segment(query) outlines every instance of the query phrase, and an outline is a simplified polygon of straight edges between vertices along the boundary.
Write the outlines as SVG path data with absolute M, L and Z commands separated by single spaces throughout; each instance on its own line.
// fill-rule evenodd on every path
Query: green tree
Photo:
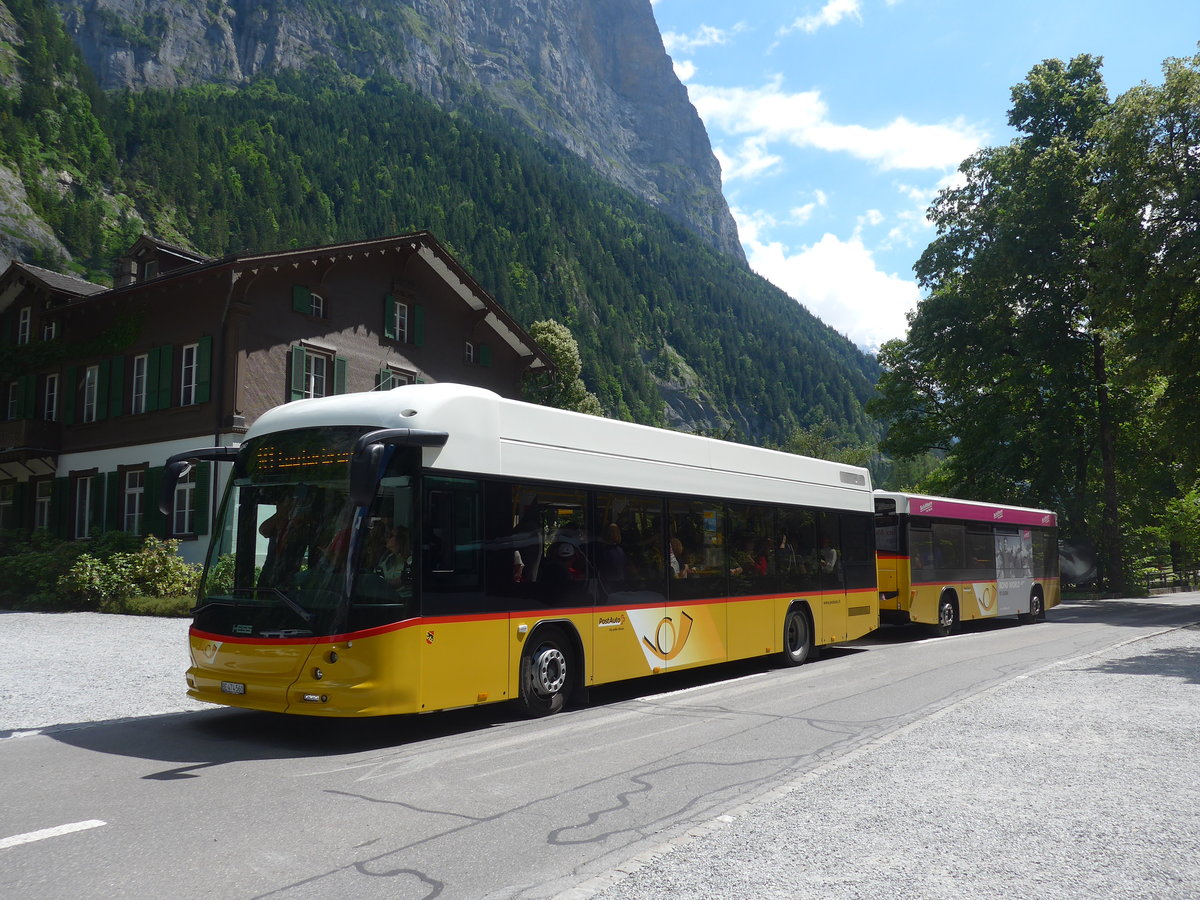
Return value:
M 1100 224 L 1112 303 L 1125 309 L 1128 326 L 1122 334 L 1131 363 L 1129 375 L 1135 385 L 1160 378 L 1162 390 L 1152 419 L 1153 432 L 1165 438 L 1157 451 L 1182 463 L 1180 488 L 1185 492 L 1200 470 L 1200 446 L 1194 439 L 1200 420 L 1200 279 L 1196 265 L 1200 257 L 1200 54 L 1189 58 L 1166 60 L 1162 85 L 1141 84 L 1119 97 L 1102 130 L 1104 145 Z
M 534 376 L 527 381 L 525 395 L 528 400 L 545 405 L 596 415 L 603 415 L 603 410 L 597 397 L 587 389 L 580 377 L 582 366 L 578 344 L 568 328 L 555 320 L 541 320 L 530 325 L 529 334 L 554 362 L 555 371 Z
M 871 409 L 892 423 L 882 449 L 901 457 L 938 449 L 946 454 L 938 482 L 964 497 L 1049 506 L 1062 511 L 1067 532 L 1098 534 L 1110 584 L 1125 585 L 1117 472 L 1117 434 L 1123 411 L 1112 394 L 1110 308 L 1106 282 L 1095 269 L 1099 174 L 1097 170 L 1096 129 L 1110 108 L 1097 57 L 1082 55 L 1065 64 L 1055 59 L 1040 63 L 1013 91 L 1009 122 L 1021 135 L 1007 146 L 981 150 L 960 166 L 966 184 L 942 192 L 929 211 L 938 233 L 915 267 L 927 295 L 911 318 L 907 337 L 882 347 L 880 394 Z

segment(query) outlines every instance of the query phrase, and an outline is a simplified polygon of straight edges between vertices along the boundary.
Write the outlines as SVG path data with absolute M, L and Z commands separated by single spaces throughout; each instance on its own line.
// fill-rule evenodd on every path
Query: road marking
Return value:
M 646 702 L 655 701 L 715 687 L 733 684 L 766 675 L 766 672 L 756 672 L 730 679 L 714 682 L 707 682 L 673 691 L 665 692 L 633 698 L 640 702 Z
M 0 839 L 0 851 L 16 846 L 107 825 L 105 821 L 97 820 L 88 820 L 80 822 L 72 823 Z

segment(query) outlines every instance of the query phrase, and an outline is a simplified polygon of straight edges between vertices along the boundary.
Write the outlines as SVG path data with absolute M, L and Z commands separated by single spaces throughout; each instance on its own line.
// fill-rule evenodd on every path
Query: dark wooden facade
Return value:
M 252 421 L 268 408 L 306 396 L 375 390 L 413 381 L 468 383 L 518 398 L 524 377 L 551 364 L 533 341 L 427 232 L 384 239 L 275 253 L 208 259 L 144 237 L 118 262 L 112 290 L 14 261 L 0 279 L 0 403 L 0 529 L 46 528 L 64 537 L 81 537 L 97 529 L 128 530 L 184 538 L 184 556 L 198 562 L 207 546 L 208 515 L 219 487 L 204 466 L 177 511 L 164 519 L 155 509 L 156 481 L 166 456 L 185 448 L 236 443 Z

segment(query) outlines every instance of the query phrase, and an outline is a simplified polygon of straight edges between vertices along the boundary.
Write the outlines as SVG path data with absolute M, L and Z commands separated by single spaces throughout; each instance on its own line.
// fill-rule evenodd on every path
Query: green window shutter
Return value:
M 123 524 L 123 508 L 121 486 L 121 474 L 115 471 L 109 473 L 105 476 L 107 491 L 107 499 L 104 531 L 115 531 L 122 530 Z
M 423 346 L 424 340 L 424 326 L 425 322 L 424 309 L 423 305 L 414 305 L 412 309 L 413 319 L 413 328 L 412 343 L 417 347 Z
M 209 533 L 209 515 L 212 462 L 204 462 L 197 465 L 195 472 L 196 485 L 194 491 L 194 533 L 200 535 Z
M 54 478 L 51 502 L 52 518 L 49 531 L 62 539 L 71 539 L 70 529 L 71 493 L 69 476 Z
M 145 384 L 145 411 L 149 412 L 157 409 L 158 391 L 158 383 L 160 348 L 155 347 L 149 350 L 147 354 Z
M 395 316 L 396 302 L 394 296 L 388 295 L 385 299 L 384 308 L 385 312 L 384 327 L 383 331 L 386 338 L 396 340 L 397 336 L 395 325 Z
M 291 350 L 290 395 L 290 401 L 304 398 L 305 388 L 305 349 L 300 346 L 293 346 Z
M 167 409 L 173 406 L 171 391 L 173 380 L 173 346 L 165 345 L 159 348 L 156 409 Z
M 107 417 L 108 411 L 108 404 L 109 382 L 111 375 L 111 360 L 103 360 L 98 366 L 96 393 L 96 421 L 100 421 Z
M 124 357 L 116 357 L 111 362 L 108 396 L 108 417 L 116 417 L 122 415 L 124 391 Z
M 37 377 L 33 374 L 19 377 L 17 418 L 28 419 L 38 418 L 37 403 Z
M 377 376 L 377 389 L 381 391 L 390 390 L 393 386 L 393 376 L 391 370 L 386 368 L 381 368 Z
M 311 292 L 307 287 L 300 285 L 294 285 L 293 289 L 292 306 L 294 311 L 308 315 L 312 312 Z
M 167 536 L 168 518 L 159 511 L 158 502 L 163 476 L 163 467 L 152 468 L 147 470 L 144 482 L 143 513 L 143 533 L 165 539 Z
M 480 366 L 489 367 L 492 365 L 492 348 L 488 345 L 480 345 L 478 349 L 478 355 Z
M 78 391 L 78 367 L 70 366 L 65 369 L 64 378 L 61 386 L 62 396 L 62 415 L 64 424 L 69 425 L 74 424 L 75 408 Z
M 347 373 L 348 363 L 346 357 L 334 357 L 334 369 L 333 394 L 345 394 L 347 391 Z
M 211 336 L 206 336 L 199 339 L 197 351 L 197 378 L 195 398 L 197 403 L 209 402 L 211 389 L 211 368 L 212 340 Z

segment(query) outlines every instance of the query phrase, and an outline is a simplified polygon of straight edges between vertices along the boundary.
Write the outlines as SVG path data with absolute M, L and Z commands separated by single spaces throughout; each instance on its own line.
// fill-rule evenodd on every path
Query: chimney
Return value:
M 114 274 L 114 288 L 119 288 L 133 284 L 136 280 L 136 264 L 131 258 L 125 257 L 118 260 L 116 270 Z

